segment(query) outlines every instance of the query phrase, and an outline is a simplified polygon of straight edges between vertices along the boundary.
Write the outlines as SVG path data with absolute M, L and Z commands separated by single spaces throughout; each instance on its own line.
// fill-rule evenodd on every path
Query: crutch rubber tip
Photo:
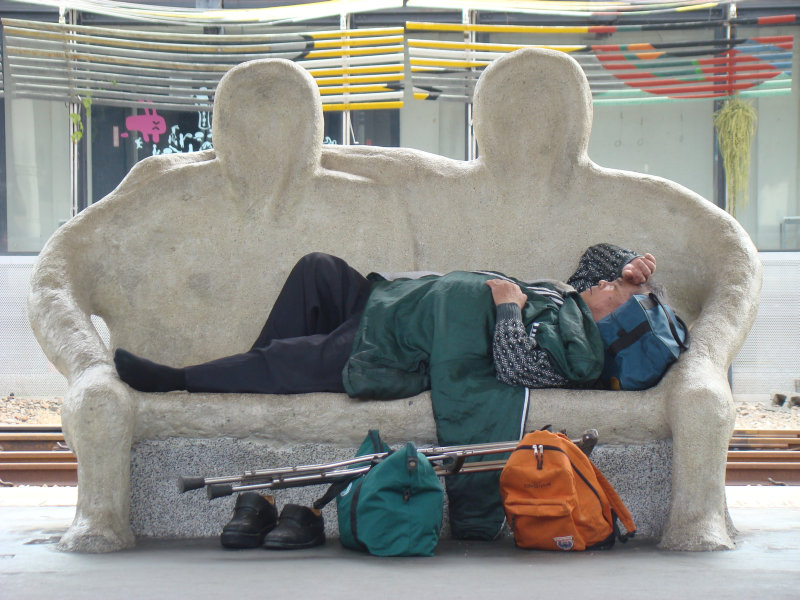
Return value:
M 207 487 L 207 495 L 209 500 L 225 496 L 229 496 L 233 494 L 232 485 L 228 484 L 212 484 Z
M 205 486 L 205 479 L 202 477 L 190 477 L 180 476 L 178 482 L 179 492 L 182 493 L 192 490 L 199 489 Z

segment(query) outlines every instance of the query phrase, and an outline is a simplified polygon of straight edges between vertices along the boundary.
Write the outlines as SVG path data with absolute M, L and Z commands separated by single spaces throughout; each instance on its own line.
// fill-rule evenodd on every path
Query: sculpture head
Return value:
M 216 155 L 237 190 L 244 193 L 254 185 L 266 187 L 266 191 L 287 181 L 297 181 L 314 172 L 319 164 L 323 133 L 322 111 L 317 85 L 307 71 L 290 61 L 279 59 L 266 59 L 244 63 L 229 70 L 220 82 L 215 95 L 212 129 Z
M 500 58 L 487 67 L 476 85 L 474 101 L 474 129 L 482 161 L 492 165 L 505 163 L 516 168 L 545 169 L 562 164 L 570 164 L 586 158 L 592 115 L 591 95 L 586 77 L 577 62 L 562 52 L 542 49 L 522 49 Z

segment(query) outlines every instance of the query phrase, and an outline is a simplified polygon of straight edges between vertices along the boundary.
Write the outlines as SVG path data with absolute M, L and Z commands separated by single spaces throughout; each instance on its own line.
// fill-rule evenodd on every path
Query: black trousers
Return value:
M 187 390 L 191 392 L 290 393 L 325 392 L 343 392 L 342 371 L 351 351 L 355 334 L 370 291 L 371 283 L 341 259 L 327 254 L 313 253 L 303 257 L 291 271 L 258 338 L 250 351 L 185 368 Z

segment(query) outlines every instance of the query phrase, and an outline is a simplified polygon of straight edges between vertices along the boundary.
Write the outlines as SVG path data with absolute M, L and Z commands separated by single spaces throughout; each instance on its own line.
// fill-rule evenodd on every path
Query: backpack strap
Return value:
M 613 487 L 595 465 L 591 463 L 598 481 L 606 494 L 612 509 L 612 514 L 613 526 L 619 540 L 624 543 L 629 539 L 635 536 L 636 530 L 636 526 L 630 513 L 625 505 Z M 616 522 L 618 518 L 626 529 L 626 534 L 620 534 Z

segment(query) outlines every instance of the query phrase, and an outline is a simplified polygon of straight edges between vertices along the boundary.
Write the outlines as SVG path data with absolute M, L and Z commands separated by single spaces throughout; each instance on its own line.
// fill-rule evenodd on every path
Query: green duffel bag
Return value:
M 430 462 L 410 443 L 376 462 L 369 471 L 353 480 L 336 496 L 340 540 L 343 546 L 381 556 L 432 556 L 438 541 L 442 523 L 443 505 L 443 488 Z M 358 451 L 357 456 L 388 451 L 388 447 L 381 441 L 377 431 L 372 430 Z

